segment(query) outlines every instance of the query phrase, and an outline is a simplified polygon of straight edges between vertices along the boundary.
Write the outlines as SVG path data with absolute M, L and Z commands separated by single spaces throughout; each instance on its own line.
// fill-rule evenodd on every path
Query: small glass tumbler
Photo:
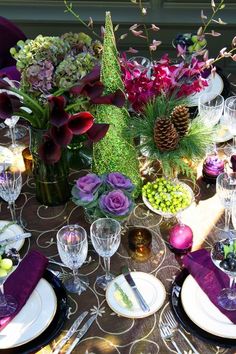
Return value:
M 138 262 L 144 262 L 148 260 L 150 258 L 152 249 L 152 235 L 151 231 L 144 227 L 133 227 L 128 233 L 128 251 L 131 258 Z
M 31 174 L 33 169 L 33 159 L 29 149 L 29 147 L 25 148 L 22 152 L 23 160 L 24 160 L 25 170 L 27 174 Z

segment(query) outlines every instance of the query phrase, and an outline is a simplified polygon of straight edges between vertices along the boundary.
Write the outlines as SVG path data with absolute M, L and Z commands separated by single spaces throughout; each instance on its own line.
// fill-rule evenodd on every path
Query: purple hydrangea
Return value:
M 123 216 L 127 215 L 130 211 L 132 205 L 132 201 L 129 198 L 122 190 L 118 189 L 117 190 L 113 190 L 107 193 L 102 195 L 99 200 L 99 205 L 102 211 L 103 211 L 105 215 L 106 213 L 111 214 L 115 216 Z
M 128 191 L 132 191 L 134 187 L 134 186 L 129 178 L 128 178 L 124 175 L 118 172 L 111 172 L 113 173 L 109 173 L 106 177 L 106 183 L 114 189 L 122 189 Z

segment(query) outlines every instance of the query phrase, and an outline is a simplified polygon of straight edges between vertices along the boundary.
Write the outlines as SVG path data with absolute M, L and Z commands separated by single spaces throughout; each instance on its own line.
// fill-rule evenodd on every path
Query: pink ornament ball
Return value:
M 170 229 L 169 234 L 169 242 L 170 246 L 174 248 L 174 249 L 178 249 L 182 250 L 186 249 L 191 248 L 193 240 L 193 234 L 192 229 L 188 226 L 184 224 L 176 224 Z

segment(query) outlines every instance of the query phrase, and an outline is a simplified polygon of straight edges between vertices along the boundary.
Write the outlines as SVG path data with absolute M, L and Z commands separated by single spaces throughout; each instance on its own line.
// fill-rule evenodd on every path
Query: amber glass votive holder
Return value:
M 152 235 L 151 231 L 144 227 L 132 227 L 128 232 L 128 252 L 131 258 L 138 262 L 143 262 L 147 261 L 150 257 L 151 256 L 152 244 Z
M 30 152 L 29 147 L 25 148 L 22 152 L 22 154 L 25 166 L 25 170 L 27 174 L 31 174 L 32 173 L 33 163 L 32 156 Z

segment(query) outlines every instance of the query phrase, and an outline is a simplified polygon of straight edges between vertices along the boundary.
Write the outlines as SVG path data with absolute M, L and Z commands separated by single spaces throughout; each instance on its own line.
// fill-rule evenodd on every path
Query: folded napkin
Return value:
M 16 312 L 9 316 L 4 318 L 0 318 L 0 330 L 2 330 L 19 312 L 25 304 L 32 292 L 43 275 L 48 263 L 48 259 L 44 255 L 39 252 L 35 250 L 31 250 L 23 259 L 18 266 L 14 272 L 9 276 L 4 284 L 4 293 L 11 295 L 17 300 L 18 306 Z
M 210 253 L 206 249 L 201 249 L 190 253 L 183 257 L 183 263 L 190 273 L 194 278 L 197 282 L 201 288 L 206 294 L 213 304 L 225 315 L 234 323 L 236 324 L 236 311 L 229 311 L 224 309 L 218 305 L 217 301 L 217 297 L 220 292 L 222 288 L 226 288 L 229 287 L 229 277 L 215 265 L 211 259 Z

